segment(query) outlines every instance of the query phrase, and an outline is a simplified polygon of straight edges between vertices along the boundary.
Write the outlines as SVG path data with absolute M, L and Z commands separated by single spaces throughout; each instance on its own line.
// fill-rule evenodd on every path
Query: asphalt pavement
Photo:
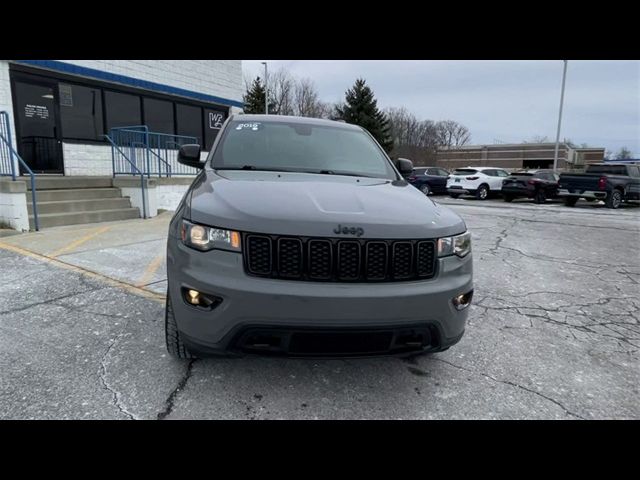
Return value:
M 447 352 L 404 359 L 391 358 L 335 360 L 264 358 L 176 360 L 167 355 L 164 344 L 165 245 L 170 212 L 151 219 L 57 228 L 0 238 L 0 419 L 584 419 L 640 419 L 640 207 L 627 207 L 615 211 L 583 202 L 573 209 L 559 204 L 535 205 L 529 202 L 481 201 L 432 197 L 462 215 L 473 235 L 475 294 L 465 337 Z

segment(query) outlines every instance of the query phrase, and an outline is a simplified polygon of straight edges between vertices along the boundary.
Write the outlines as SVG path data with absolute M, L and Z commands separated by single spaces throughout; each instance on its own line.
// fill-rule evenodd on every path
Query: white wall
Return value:
M 189 185 L 164 185 L 160 183 L 156 186 L 157 209 L 176 210 L 177 207 L 185 193 L 189 187 Z
M 107 146 L 70 143 L 63 143 L 64 171 L 65 175 L 78 176 L 112 176 L 112 161 L 111 148 Z

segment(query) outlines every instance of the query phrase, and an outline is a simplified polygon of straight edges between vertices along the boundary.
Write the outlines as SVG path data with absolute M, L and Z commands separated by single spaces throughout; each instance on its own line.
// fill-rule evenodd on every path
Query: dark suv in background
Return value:
M 505 202 L 510 202 L 517 198 L 522 197 L 532 199 L 538 204 L 544 204 L 547 198 L 556 198 L 558 193 L 558 185 L 559 175 L 551 170 L 544 170 L 527 170 L 514 172 L 507 178 L 503 180 L 502 191 L 503 198 Z
M 414 169 L 412 174 L 408 177 L 407 181 L 426 195 L 433 193 L 436 194 L 442 194 L 447 193 L 447 189 L 446 185 L 449 174 L 447 170 L 437 167 L 419 167 Z

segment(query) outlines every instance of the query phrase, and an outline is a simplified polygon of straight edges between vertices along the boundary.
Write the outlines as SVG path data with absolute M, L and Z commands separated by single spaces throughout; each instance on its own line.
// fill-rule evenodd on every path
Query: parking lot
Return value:
M 460 343 L 443 353 L 409 358 L 326 360 L 266 358 L 175 360 L 168 356 L 164 345 L 165 243 L 170 211 L 153 219 L 64 227 L 0 238 L 0 419 L 450 419 L 454 418 L 509 419 L 577 419 L 640 418 L 640 254 L 640 208 L 629 206 L 615 211 L 581 201 L 574 209 L 555 203 L 536 205 L 528 201 L 505 202 L 433 197 L 462 215 L 473 235 L 475 297 L 465 335 Z

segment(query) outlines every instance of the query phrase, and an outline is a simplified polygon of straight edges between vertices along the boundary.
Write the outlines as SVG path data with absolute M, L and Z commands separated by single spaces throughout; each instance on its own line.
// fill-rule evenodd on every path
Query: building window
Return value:
M 59 92 L 60 115 L 63 138 L 82 140 L 102 140 L 103 128 L 102 101 L 102 93 L 100 89 L 64 83 L 59 83 L 58 87 Z
M 174 134 L 174 126 L 173 103 L 169 101 L 160 100 L 149 98 L 143 98 L 144 110 L 144 124 L 149 127 L 149 131 L 168 134 Z
M 176 104 L 176 114 L 177 122 L 176 131 L 177 135 L 191 136 L 197 138 L 197 143 L 203 146 L 202 113 L 202 109 L 199 107 L 182 104 Z
M 228 111 L 226 110 L 217 110 L 206 108 L 204 110 L 205 134 L 205 150 L 208 151 L 210 150 L 218 133 L 227 117 Z
M 107 129 L 109 130 L 114 127 L 139 125 L 142 123 L 140 103 L 140 97 L 136 95 L 127 94 L 109 91 L 105 91 L 105 101 Z

